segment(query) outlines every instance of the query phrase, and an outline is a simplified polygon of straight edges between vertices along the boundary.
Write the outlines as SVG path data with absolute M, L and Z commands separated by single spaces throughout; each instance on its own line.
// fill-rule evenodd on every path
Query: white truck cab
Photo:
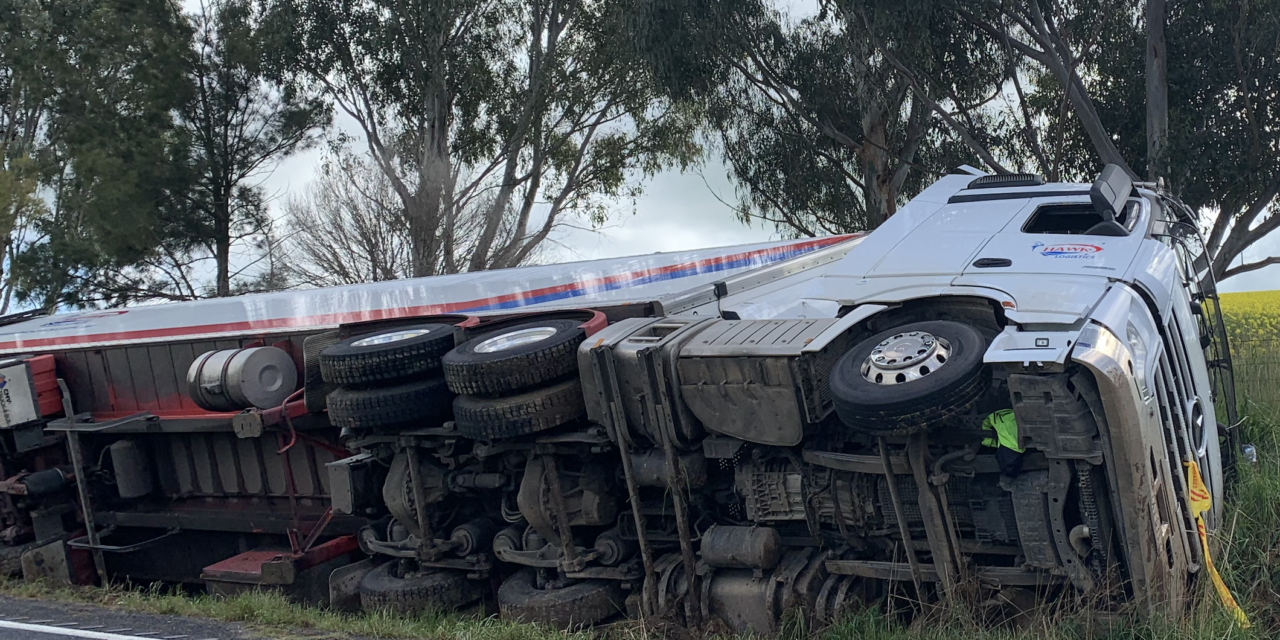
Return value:
M 680 370 L 728 380 L 693 386 L 681 379 L 683 399 L 712 433 L 766 444 L 799 446 L 808 464 L 852 472 L 855 449 L 870 455 L 857 470 L 875 474 L 877 457 L 901 457 L 917 482 L 866 499 L 916 514 L 894 531 L 910 562 L 873 559 L 855 552 L 823 565 L 833 574 L 935 582 L 946 593 L 974 571 L 986 584 L 1038 584 L 1058 578 L 1084 592 L 1098 591 L 1111 570 L 1126 577 L 1128 594 L 1154 611 L 1178 610 L 1187 599 L 1189 578 L 1203 570 L 1204 557 L 1190 503 L 1187 465 L 1195 463 L 1212 496 L 1213 509 L 1204 516 L 1210 531 L 1219 524 L 1223 494 L 1225 442 L 1231 441 L 1235 410 L 1225 338 L 1201 241 L 1189 211 L 1152 185 L 1133 185 L 1118 167 L 1108 167 L 1094 184 L 1046 183 L 1036 175 L 952 175 L 930 186 L 840 260 L 785 282 L 747 288 L 678 312 L 685 316 L 719 315 L 722 328 L 710 328 L 681 351 L 681 360 L 709 360 Z M 789 349 L 809 378 L 826 378 L 832 404 L 847 438 L 833 438 L 821 418 L 773 442 L 747 417 L 787 415 L 775 408 L 764 361 Z M 1019 467 L 970 471 L 959 489 L 946 464 L 971 461 L 981 454 L 976 437 L 959 435 L 1001 409 L 1013 411 Z M 831 324 L 799 346 L 777 336 L 801 320 Z M 1017 533 L 1006 536 L 980 510 L 1009 508 Z M 769 497 L 756 480 L 739 488 L 750 503 L 765 504 Z M 1018 539 L 1014 557 L 1001 559 L 990 543 Z M 798 375 L 771 383 L 805 387 Z M 1039 579 L 1007 570 L 1041 571 Z

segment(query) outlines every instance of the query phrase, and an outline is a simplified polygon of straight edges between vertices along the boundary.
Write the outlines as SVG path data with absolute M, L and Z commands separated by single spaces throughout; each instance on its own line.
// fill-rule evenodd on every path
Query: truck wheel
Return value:
M 399 327 L 357 336 L 340 341 L 324 349 L 320 355 L 321 377 L 326 383 L 348 385 L 366 385 L 382 383 L 425 374 L 440 368 L 440 357 L 453 347 L 453 326 L 445 324 L 434 323 Z
M 396 576 L 399 561 L 392 561 L 374 568 L 362 578 L 359 587 L 361 606 L 365 611 L 388 610 L 403 614 L 431 611 L 447 612 L 481 599 L 484 594 L 484 583 L 467 579 L 464 573 L 452 571 L 432 571 L 405 578 Z
M 441 378 L 427 378 L 396 385 L 369 389 L 339 388 L 327 397 L 328 417 L 334 427 L 365 429 L 401 425 L 408 423 L 441 423 L 449 419 L 449 413 L 453 397 Z
M 624 610 L 624 594 L 619 582 L 607 580 L 584 580 L 564 587 L 552 589 L 541 589 L 537 587 L 534 570 L 524 569 L 510 576 L 500 587 L 497 596 L 500 615 L 505 620 L 544 624 L 560 629 L 568 629 L 595 624 Z
M 836 411 L 842 422 L 851 429 L 873 435 L 906 435 L 925 429 L 931 422 L 967 410 L 989 386 L 991 370 L 982 363 L 987 343 L 979 331 L 967 325 L 950 321 L 929 321 L 903 325 L 865 339 L 840 359 L 831 374 L 830 386 Z
M 481 335 L 449 351 L 443 358 L 444 375 L 451 390 L 459 394 L 497 394 L 526 389 L 573 374 L 577 370 L 576 349 L 586 336 L 579 321 L 559 319 L 527 323 Z
M 586 411 L 580 381 L 575 378 L 566 381 L 517 395 L 501 398 L 486 398 L 464 395 L 456 397 L 454 405 L 455 426 L 460 435 L 477 440 L 487 440 L 512 437 L 540 432 L 568 423 L 584 415 Z

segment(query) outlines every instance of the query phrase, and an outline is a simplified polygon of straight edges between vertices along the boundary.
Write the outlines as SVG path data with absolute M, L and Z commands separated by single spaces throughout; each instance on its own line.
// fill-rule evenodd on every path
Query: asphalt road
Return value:
M 239 625 L 190 618 L 133 613 L 87 605 L 19 599 L 0 596 L 0 640 L 68 640 L 72 638 L 82 638 L 92 640 L 258 640 L 264 637 L 250 632 Z

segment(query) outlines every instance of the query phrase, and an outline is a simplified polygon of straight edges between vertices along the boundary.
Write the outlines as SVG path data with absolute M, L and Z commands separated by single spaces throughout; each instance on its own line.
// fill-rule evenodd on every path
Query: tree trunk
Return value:
M 452 178 L 452 168 L 449 150 L 449 130 L 451 122 L 452 97 L 441 64 L 435 64 L 431 80 L 433 86 L 429 112 L 421 129 L 417 162 L 419 182 L 411 202 L 405 202 L 410 234 L 412 276 L 417 277 L 436 275 L 440 264 L 442 243 L 451 243 L 456 239 L 442 237 L 444 195 Z
M 1165 27 L 1167 16 L 1165 0 L 1148 0 L 1146 7 L 1146 50 L 1145 75 L 1147 118 L 1147 178 L 1153 181 L 1164 174 L 1162 158 L 1168 131 L 1168 101 L 1167 50 L 1165 36 Z
M 893 211 L 894 197 L 888 193 L 892 178 L 888 168 L 886 121 L 886 115 L 883 110 L 872 108 L 863 117 L 863 142 L 859 153 L 863 176 L 865 213 L 868 230 L 875 230 Z
M 214 204 L 218 209 L 216 225 L 217 236 L 215 240 L 216 284 L 216 297 L 222 297 L 231 296 L 229 260 L 231 240 L 230 235 L 230 215 L 228 203 L 224 202 Z

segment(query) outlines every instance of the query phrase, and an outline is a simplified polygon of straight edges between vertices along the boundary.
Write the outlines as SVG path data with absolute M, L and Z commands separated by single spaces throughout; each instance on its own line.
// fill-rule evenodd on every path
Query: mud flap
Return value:
M 366 559 L 334 569 L 329 576 L 329 605 L 332 610 L 346 612 L 358 612 L 361 608 L 359 586 L 362 578 L 374 567 L 373 559 Z

